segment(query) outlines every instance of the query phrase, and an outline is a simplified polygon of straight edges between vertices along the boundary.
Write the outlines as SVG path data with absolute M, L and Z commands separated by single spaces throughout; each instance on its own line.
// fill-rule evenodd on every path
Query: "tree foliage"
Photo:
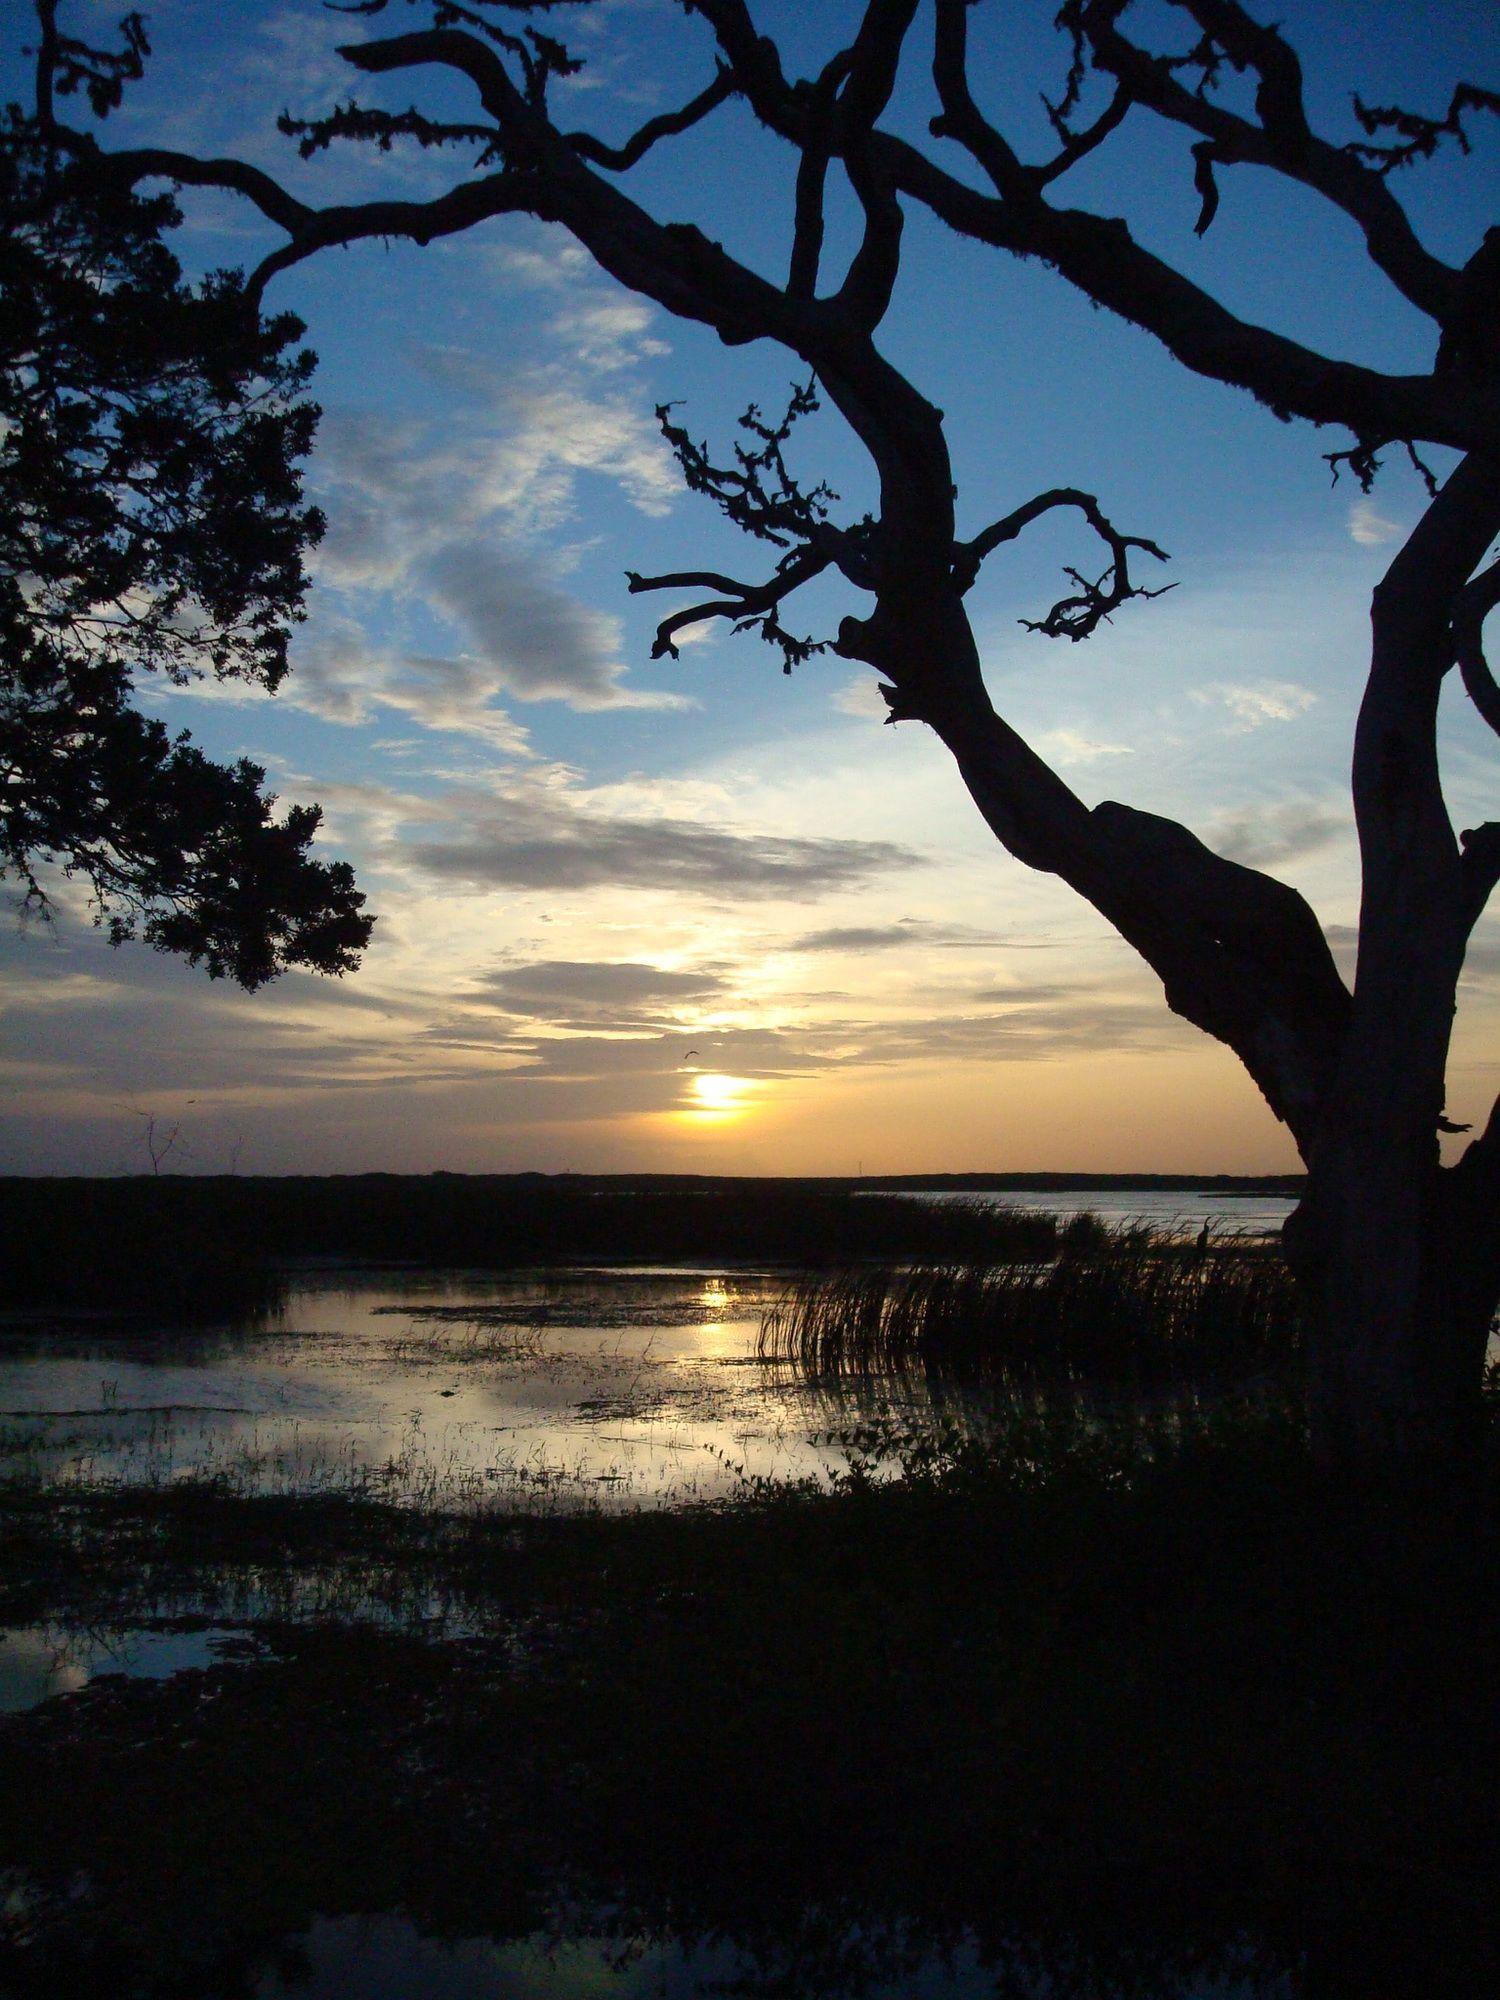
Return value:
M 11 106 L 0 125 L 0 211 L 8 246 L 0 307 L 0 872 L 15 878 L 30 909 L 47 911 L 50 864 L 84 880 L 113 942 L 136 936 L 253 988 L 292 964 L 334 974 L 354 966 L 372 928 L 347 865 L 312 858 L 319 810 L 297 806 L 278 818 L 257 764 L 219 764 L 135 704 L 151 675 L 179 686 L 206 676 L 275 689 L 286 673 L 289 632 L 302 614 L 305 557 L 323 523 L 303 501 L 300 472 L 319 414 L 305 392 L 314 361 L 291 314 L 263 317 L 235 273 L 188 285 L 162 234 L 181 219 L 170 195 L 144 196 L 113 172 L 93 141 L 49 122 L 50 98 L 31 116 Z M 122 80 L 145 49 L 138 23 L 129 23 L 122 57 L 64 44 L 54 52 L 57 85 L 87 88 L 97 110 L 108 110 Z

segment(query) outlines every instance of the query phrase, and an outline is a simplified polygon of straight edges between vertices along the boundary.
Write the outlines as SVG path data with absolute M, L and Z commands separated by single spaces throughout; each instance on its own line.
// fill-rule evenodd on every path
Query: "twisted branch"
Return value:
M 590 134 L 581 131 L 565 135 L 567 144 L 582 158 L 613 171 L 627 171 L 661 140 L 687 131 L 736 93 L 737 85 L 731 70 L 720 63 L 713 82 L 678 110 L 657 115 L 650 119 L 619 147 L 612 147 Z
M 651 657 L 681 657 L 674 637 L 685 628 L 715 618 L 731 618 L 736 631 L 758 628 L 767 642 L 777 645 L 783 652 L 783 673 L 790 674 L 794 666 L 827 649 L 830 642 L 799 638 L 782 627 L 777 614 L 783 599 L 826 569 L 837 559 L 831 546 L 819 549 L 805 548 L 790 553 L 763 584 L 748 584 L 714 571 L 684 571 L 650 578 L 627 570 L 627 584 L 631 595 L 665 589 L 710 589 L 723 594 L 718 598 L 678 610 L 659 622 Z
M 1092 583 L 1073 567 L 1064 571 L 1078 587 L 1078 594 L 1058 601 L 1041 621 L 1020 620 L 1027 629 L 1052 637 L 1065 636 L 1076 642 L 1088 636 L 1129 598 L 1157 598 L 1177 586 L 1148 589 L 1131 582 L 1128 563 L 1129 551 L 1135 548 L 1163 562 L 1171 559 L 1153 540 L 1120 533 L 1103 513 L 1096 498 L 1078 489 L 1058 488 L 1041 494 L 996 522 L 968 542 L 956 545 L 953 576 L 961 593 L 971 588 L 985 559 L 998 547 L 1016 539 L 1034 520 L 1059 507 L 1076 507 L 1111 552 L 1112 562 L 1101 577 Z

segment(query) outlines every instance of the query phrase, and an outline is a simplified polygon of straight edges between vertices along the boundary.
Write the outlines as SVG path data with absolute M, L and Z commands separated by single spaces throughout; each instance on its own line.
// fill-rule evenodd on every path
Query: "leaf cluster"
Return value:
M 275 822 L 255 765 L 218 766 L 133 707 L 143 674 L 182 684 L 209 674 L 274 690 L 286 672 L 289 631 L 303 614 L 305 554 L 323 532 L 321 516 L 302 502 L 301 469 L 319 414 L 304 392 L 314 364 L 292 315 L 263 318 L 230 272 L 189 286 L 162 235 L 179 217 L 170 196 L 138 196 L 85 137 L 59 144 L 43 122 L 11 108 L 0 123 L 0 211 L 10 248 L 0 293 L 0 873 L 16 876 L 32 909 L 49 907 L 38 870 L 50 862 L 84 877 L 114 940 L 136 934 L 253 987 L 294 961 L 335 972 L 353 963 L 370 930 L 348 872 L 307 858 L 319 816 L 302 808 Z

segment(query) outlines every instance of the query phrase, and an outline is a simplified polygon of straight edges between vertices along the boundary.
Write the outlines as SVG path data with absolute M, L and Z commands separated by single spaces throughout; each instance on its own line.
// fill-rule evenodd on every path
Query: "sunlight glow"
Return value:
M 747 1106 L 744 1094 L 747 1087 L 745 1080 L 717 1073 L 705 1072 L 693 1076 L 692 1087 L 698 1110 L 721 1116 L 741 1111 Z

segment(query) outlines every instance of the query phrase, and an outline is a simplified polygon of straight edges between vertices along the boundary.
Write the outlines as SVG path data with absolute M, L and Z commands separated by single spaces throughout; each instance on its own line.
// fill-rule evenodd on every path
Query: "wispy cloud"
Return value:
M 872 674 L 866 674 L 845 682 L 833 691 L 829 698 L 831 706 L 841 713 L 863 719 L 872 719 L 883 722 L 889 714 L 889 709 L 880 691 L 880 683 Z
M 1200 705 L 1223 704 L 1241 730 L 1251 730 L 1272 722 L 1291 722 L 1316 705 L 1318 698 L 1314 692 L 1296 683 L 1285 681 L 1261 680 L 1253 682 L 1219 682 L 1191 692 L 1191 698 Z
M 1254 867 L 1265 867 L 1300 858 L 1328 846 L 1348 830 L 1348 812 L 1311 801 L 1285 801 L 1280 803 L 1226 810 L 1214 815 L 1203 830 L 1206 844 L 1226 858 Z
M 627 405 L 599 405 L 566 384 L 550 383 L 521 398 L 519 425 L 464 439 L 435 439 L 422 425 L 337 413 L 327 421 L 318 467 L 332 525 L 317 558 L 318 579 L 367 611 L 372 591 L 399 606 L 422 608 L 448 625 L 459 642 L 451 659 L 429 648 L 393 663 L 389 654 L 359 642 L 352 614 L 321 598 L 299 656 L 310 675 L 309 702 L 333 719 L 364 720 L 373 704 L 404 709 L 428 726 L 506 738 L 515 726 L 495 719 L 496 697 L 559 700 L 582 709 L 688 706 L 682 694 L 633 688 L 627 680 L 620 621 L 585 604 L 565 587 L 557 559 L 537 546 L 535 533 L 568 518 L 577 473 L 586 469 L 609 476 L 647 511 L 661 511 L 671 488 L 657 442 Z
M 1051 944 L 1046 940 L 1017 941 L 974 927 L 933 922 L 920 919 L 904 919 L 885 925 L 835 926 L 804 933 L 785 948 L 797 953 L 864 953 L 909 948 L 950 948 L 965 949 L 1040 948 Z
M 1401 538 L 1405 531 L 1403 527 L 1380 513 L 1373 499 L 1363 496 L 1352 503 L 1348 517 L 1348 531 L 1352 540 L 1362 546 L 1380 546 Z
M 1034 739 L 1034 746 L 1041 755 L 1058 764 L 1065 765 L 1092 762 L 1102 759 L 1133 755 L 1132 746 L 1096 739 L 1070 727 L 1061 727 L 1043 732 Z
M 918 860 L 910 851 L 885 842 L 750 835 L 676 819 L 613 820 L 575 812 L 545 824 L 532 815 L 524 826 L 500 813 L 449 838 L 416 840 L 404 852 L 413 866 L 430 877 L 471 889 L 580 889 L 607 885 L 745 895 L 809 895 L 846 887 Z

